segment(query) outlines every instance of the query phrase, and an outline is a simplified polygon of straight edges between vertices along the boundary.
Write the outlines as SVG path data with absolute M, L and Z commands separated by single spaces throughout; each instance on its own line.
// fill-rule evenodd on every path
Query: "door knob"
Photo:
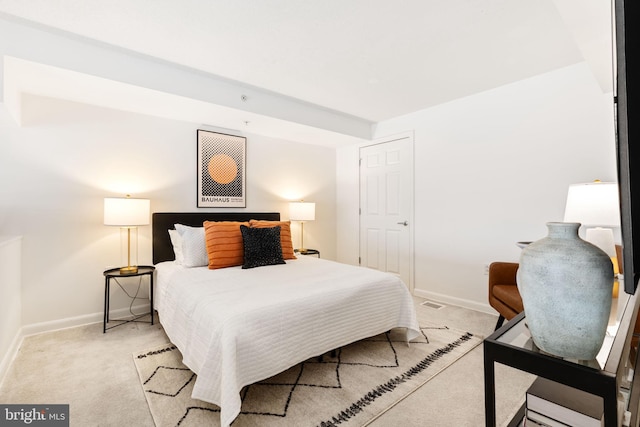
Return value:
M 406 221 L 400 222 L 396 223 L 399 225 L 408 226 L 408 221 L 404 220 Z

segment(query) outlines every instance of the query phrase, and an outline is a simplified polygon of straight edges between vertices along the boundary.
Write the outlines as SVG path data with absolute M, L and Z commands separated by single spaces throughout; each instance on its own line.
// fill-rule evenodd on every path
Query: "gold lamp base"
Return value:
M 128 266 L 126 267 L 121 267 L 120 269 L 120 273 L 123 274 L 136 274 L 138 271 L 138 267 L 136 266 Z

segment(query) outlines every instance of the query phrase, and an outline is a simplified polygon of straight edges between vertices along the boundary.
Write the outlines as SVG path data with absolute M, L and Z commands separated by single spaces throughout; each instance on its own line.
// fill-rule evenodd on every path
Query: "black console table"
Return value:
M 631 385 L 626 379 L 630 369 L 635 369 L 637 357 L 630 361 L 632 336 L 637 314 L 636 295 L 632 296 L 620 292 L 619 298 L 615 298 L 612 307 L 612 320 L 617 319 L 616 324 L 610 327 L 602 349 L 595 360 L 587 361 L 564 359 L 544 353 L 535 346 L 526 325 L 525 313 L 521 313 L 484 340 L 485 422 L 487 427 L 496 426 L 495 399 L 495 362 L 499 363 L 579 389 L 603 398 L 604 404 L 604 421 L 606 427 L 618 426 L 617 394 L 621 386 L 630 389 L 629 409 L 632 413 L 632 426 L 637 426 L 637 413 L 640 388 L 640 375 L 635 375 Z M 520 426 L 526 410 L 522 407 L 508 426 Z

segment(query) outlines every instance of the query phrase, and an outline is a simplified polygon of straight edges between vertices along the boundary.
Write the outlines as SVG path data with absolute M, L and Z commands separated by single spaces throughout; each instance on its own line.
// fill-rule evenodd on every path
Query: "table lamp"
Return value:
M 297 221 L 301 222 L 301 245 L 299 251 L 300 253 L 304 254 L 308 251 L 304 247 L 304 242 L 303 238 L 304 230 L 304 221 L 310 221 L 315 220 L 315 203 L 305 202 L 301 200 L 300 202 L 290 202 L 289 209 L 290 207 L 290 220 Z
M 133 198 L 128 195 L 124 198 L 104 198 L 104 224 L 110 226 L 119 226 L 121 230 L 121 248 L 124 247 L 124 236 L 126 233 L 126 258 L 127 266 L 120 269 L 121 274 L 136 274 L 138 270 L 137 265 L 132 265 L 132 253 L 131 246 L 132 236 L 135 239 L 134 260 L 133 264 L 137 264 L 137 226 L 149 224 L 150 208 L 150 200 Z
M 600 248 L 610 256 L 612 260 L 615 274 L 619 274 L 617 258 L 612 227 L 620 227 L 620 219 L 618 185 L 614 182 L 602 182 L 598 180 L 591 183 L 574 184 L 569 186 L 564 218 L 564 222 L 578 222 L 587 227 L 585 240 Z

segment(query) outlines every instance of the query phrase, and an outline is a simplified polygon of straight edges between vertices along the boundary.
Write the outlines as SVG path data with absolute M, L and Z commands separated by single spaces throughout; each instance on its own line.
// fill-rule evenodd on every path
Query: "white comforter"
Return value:
M 241 405 L 240 390 L 245 386 L 275 375 L 298 363 L 336 348 L 383 332 L 395 327 L 407 328 L 407 341 L 420 334 L 412 298 L 403 282 L 394 275 L 373 270 L 309 257 L 300 257 L 285 264 L 244 270 L 239 267 L 211 270 L 205 268 L 183 268 L 172 262 L 157 264 L 156 299 L 160 320 L 169 338 L 183 354 L 183 363 L 198 375 L 191 397 L 219 405 L 221 409 L 221 426 L 228 426 L 239 414 Z

